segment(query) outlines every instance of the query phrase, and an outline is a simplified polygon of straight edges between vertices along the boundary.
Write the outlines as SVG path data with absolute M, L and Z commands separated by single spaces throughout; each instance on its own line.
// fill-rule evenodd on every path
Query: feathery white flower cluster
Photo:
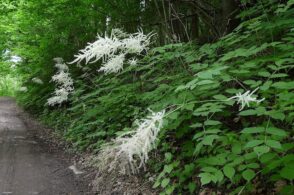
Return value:
M 124 32 L 119 29 L 113 29 L 109 38 L 106 34 L 103 38 L 99 34 L 96 41 L 87 45 L 86 48 L 79 51 L 79 54 L 75 55 L 75 60 L 69 63 L 76 63 L 80 64 L 84 59 L 86 64 L 90 63 L 94 63 L 98 61 L 98 60 L 102 60 L 102 67 L 98 70 L 107 74 L 112 73 L 116 73 L 123 69 L 123 65 L 125 58 L 126 54 L 134 54 L 139 55 L 143 51 L 147 51 L 150 44 L 151 38 L 153 36 L 152 32 L 146 35 L 141 31 L 133 34 L 128 34 Z
M 137 173 L 141 167 L 145 168 L 145 164 L 149 158 L 148 154 L 155 146 L 158 134 L 161 129 L 163 125 L 163 119 L 165 115 L 165 110 L 156 113 L 150 110 L 151 114 L 147 118 L 137 122 L 137 127 L 135 130 L 119 136 L 110 143 L 104 146 L 103 147 L 98 156 L 98 160 L 100 169 L 105 170 L 111 171 L 117 169 L 123 174 L 130 173 Z
M 250 106 L 250 102 L 254 102 L 258 103 L 262 102 L 265 98 L 263 98 L 259 100 L 258 101 L 256 97 L 252 97 L 252 95 L 259 89 L 257 88 L 251 92 L 250 90 L 247 91 L 243 94 L 239 93 L 232 97 L 227 100 L 238 100 L 237 103 L 240 104 L 241 104 L 239 110 L 240 111 L 244 109 L 247 104 L 248 108 Z
M 106 74 L 112 73 L 116 73 L 120 72 L 123 68 L 123 63 L 125 59 L 125 54 L 120 54 L 116 56 L 115 56 L 108 61 L 104 64 L 102 66 L 98 71 L 101 71 L 105 73 Z
M 36 77 L 32 79 L 32 82 L 37 84 L 42 85 L 43 83 L 44 82 L 40 79 Z
M 55 66 L 58 70 L 56 74 L 52 76 L 52 81 L 54 81 L 58 85 L 54 92 L 54 96 L 48 99 L 47 101 L 48 105 L 52 106 L 60 104 L 68 100 L 68 96 L 73 90 L 73 81 L 71 77 L 70 78 L 70 73 L 67 71 L 69 70 L 68 66 L 64 63 L 62 58 L 56 58 L 52 59 L 56 62 Z

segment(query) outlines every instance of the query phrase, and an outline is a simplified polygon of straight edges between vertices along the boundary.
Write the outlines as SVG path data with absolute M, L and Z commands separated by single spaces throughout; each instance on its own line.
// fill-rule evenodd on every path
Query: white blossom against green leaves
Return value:
M 47 104 L 51 106 L 58 105 L 64 102 L 68 101 L 68 97 L 69 95 L 73 90 L 73 81 L 71 77 L 70 78 L 70 73 L 67 71 L 69 70 L 68 66 L 64 63 L 62 58 L 54 58 L 55 63 L 56 62 L 55 66 L 58 70 L 55 75 L 52 76 L 52 81 L 54 81 L 57 85 L 57 86 L 54 92 L 54 96 L 50 98 L 47 100 Z
M 116 73 L 120 72 L 123 68 L 123 63 L 125 59 L 125 55 L 124 54 L 120 54 L 120 55 L 115 56 L 109 60 L 104 64 L 102 66 L 99 70 L 100 72 L 104 72 L 106 74 L 112 73 Z
M 250 107 L 250 102 L 254 102 L 258 103 L 262 102 L 265 98 L 263 98 L 259 100 L 258 101 L 256 97 L 252 97 L 252 96 L 258 89 L 257 87 L 255 90 L 251 92 L 250 90 L 245 92 L 244 94 L 238 93 L 234 96 L 228 99 L 229 100 L 237 100 L 237 103 L 241 105 L 240 106 L 239 111 L 243 110 L 245 107 L 246 106 Z
M 140 55 L 140 52 L 147 51 L 151 41 L 152 33 L 146 35 L 141 31 L 132 34 L 128 34 L 119 29 L 113 29 L 110 36 L 105 35 L 104 37 L 98 35 L 96 41 L 92 43 L 88 43 L 88 45 L 83 49 L 79 51 L 79 54 L 75 55 L 75 60 L 69 63 L 76 63 L 80 64 L 85 59 L 85 64 L 92 63 L 102 60 L 102 68 L 98 69 L 106 74 L 112 73 L 116 73 L 123 69 L 123 64 L 125 60 L 125 57 L 127 54 Z
M 137 173 L 140 168 L 143 167 L 145 168 L 145 164 L 149 158 L 148 154 L 155 146 L 158 134 L 162 128 L 163 124 L 163 119 L 165 115 L 165 110 L 158 112 L 154 112 L 150 110 L 151 114 L 144 119 L 136 122 L 138 127 L 133 131 L 129 132 L 118 137 L 110 143 L 104 146 L 99 155 L 100 169 L 108 169 L 108 172 L 118 168 L 121 173 Z

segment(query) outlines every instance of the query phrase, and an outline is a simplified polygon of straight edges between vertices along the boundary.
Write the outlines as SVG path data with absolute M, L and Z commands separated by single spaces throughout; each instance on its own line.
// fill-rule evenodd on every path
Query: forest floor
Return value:
M 70 157 L 62 151 L 55 149 L 38 138 L 37 133 L 29 127 L 33 124 L 29 124 L 21 117 L 22 111 L 16 104 L 12 98 L 2 97 L 0 99 L 0 195 L 12 194 L 13 195 L 30 195 L 37 194 L 48 195 L 69 194 L 73 195 L 88 194 L 88 182 L 83 179 L 81 175 L 76 175 L 69 168 L 72 164 L 70 161 Z

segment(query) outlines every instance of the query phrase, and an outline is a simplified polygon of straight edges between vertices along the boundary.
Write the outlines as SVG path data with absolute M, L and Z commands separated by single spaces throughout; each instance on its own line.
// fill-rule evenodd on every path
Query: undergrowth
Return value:
M 269 194 L 274 193 L 293 194 L 294 164 L 293 145 L 294 91 L 293 71 L 294 63 L 294 17 L 293 0 L 284 5 L 269 0 L 268 3 L 261 3 L 241 13 L 239 17 L 243 22 L 232 32 L 216 42 L 200 46 L 194 43 L 177 43 L 154 48 L 135 66 L 129 66 L 118 74 L 102 75 L 90 70 L 75 78 L 75 90 L 68 103 L 56 108 L 43 107 L 49 95 L 46 90 L 35 85 L 29 86 L 29 93 L 19 94 L 19 99 L 25 106 L 41 113 L 40 117 L 44 122 L 58 130 L 76 149 L 98 152 L 102 145 L 118 135 L 129 131 L 133 125 L 132 121 L 148 115 L 147 107 L 157 112 L 163 109 L 178 109 L 164 119 L 164 126 L 160 133 L 157 148 L 150 157 L 157 155 L 148 164 L 151 175 L 156 174 L 153 187 L 159 189 L 162 194 L 198 194 L 204 191 L 208 192 L 237 194 L 246 193 Z M 236 94 L 257 89 L 258 96 L 266 99 L 259 104 L 252 104 L 239 112 L 239 106 L 232 101 L 224 101 Z M 30 94 L 45 94 L 40 98 Z

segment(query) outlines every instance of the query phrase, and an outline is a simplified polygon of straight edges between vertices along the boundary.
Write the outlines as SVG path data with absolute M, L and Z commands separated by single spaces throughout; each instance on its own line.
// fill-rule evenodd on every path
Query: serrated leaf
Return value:
M 173 164 L 168 164 L 170 165 L 165 165 L 164 168 L 164 172 L 169 173 L 173 170 L 174 166 L 173 168 Z
M 242 172 L 242 177 L 248 182 L 252 180 L 255 176 L 255 172 L 253 170 L 249 169 L 246 170 Z
M 290 165 L 286 165 L 280 172 L 281 177 L 282 177 L 289 180 L 294 180 L 294 165 L 292 164 L 288 164 Z
M 274 127 L 270 127 L 265 131 L 270 134 L 279 136 L 283 137 L 287 136 L 287 132 L 281 129 Z
M 294 81 L 290 82 L 286 82 L 282 81 L 281 82 L 277 82 L 272 84 L 272 86 L 277 88 L 280 89 L 286 89 L 287 90 L 294 89 Z
M 265 131 L 265 128 L 263 127 L 251 127 L 247 128 L 244 128 L 241 132 L 241 133 L 250 134 L 257 133 L 261 133 Z
M 214 81 L 210 80 L 202 80 L 198 82 L 197 85 L 203 85 L 210 84 L 214 83 Z
M 173 185 L 169 186 L 168 186 L 165 191 L 165 192 L 167 195 L 171 195 L 174 191 L 175 190 L 175 186 Z
M 272 148 L 278 149 L 282 149 L 282 146 L 280 142 L 275 140 L 266 140 L 265 144 L 266 142 L 266 146 L 267 145 Z
M 275 158 L 276 156 L 276 154 L 274 153 L 267 153 L 263 155 L 260 157 L 260 162 L 262 163 L 266 163 Z
M 160 184 L 161 184 L 159 180 L 155 180 L 157 181 L 153 184 L 152 188 L 158 188 L 156 187 L 160 186 Z
M 203 172 L 208 172 L 212 173 L 217 171 L 219 169 L 217 169 L 213 167 L 204 167 L 200 170 Z
M 161 187 L 164 188 L 169 184 L 170 180 L 169 178 L 164 178 L 161 182 Z
M 221 100 L 221 101 L 229 99 L 225 96 L 223 95 L 214 95 L 213 98 L 217 100 Z
M 209 136 L 205 136 L 202 141 L 203 145 L 208 145 L 212 146 L 213 141 L 218 138 L 220 137 L 217 135 L 207 135 Z
M 253 149 L 255 153 L 259 156 L 260 156 L 269 152 L 270 150 L 271 149 L 267 146 L 256 146 L 258 147 L 254 147 L 254 149 Z
M 208 120 L 203 123 L 207 126 L 213 126 L 223 124 L 221 122 L 214 120 Z
M 285 115 L 283 112 L 279 111 L 269 111 L 267 114 L 272 118 L 278 120 L 284 120 L 286 116 Z
M 230 179 L 231 180 L 232 180 L 235 174 L 235 170 L 232 166 L 226 165 L 223 169 L 224 175 Z
M 257 111 L 252 109 L 248 109 L 250 110 L 245 110 L 240 112 L 239 115 L 242 116 L 250 116 L 258 114 L 257 113 Z
M 214 176 L 216 177 L 218 182 L 221 182 L 224 178 L 224 173 L 223 175 L 222 171 L 218 170 L 216 171 Z
M 212 180 L 212 175 L 208 173 L 201 173 L 200 175 L 199 173 L 200 180 L 202 185 L 204 185 L 209 184 Z
M 263 140 L 252 140 L 248 142 L 247 142 L 245 146 L 245 148 L 249 148 L 257 146 L 263 143 L 265 141 Z

